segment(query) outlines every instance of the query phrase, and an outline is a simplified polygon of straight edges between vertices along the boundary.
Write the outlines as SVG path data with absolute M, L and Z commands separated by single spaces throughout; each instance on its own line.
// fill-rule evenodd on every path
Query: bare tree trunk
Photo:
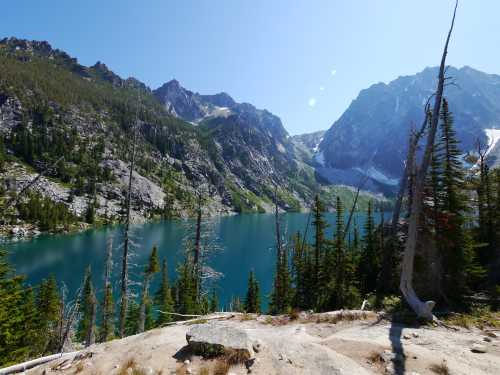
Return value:
M 82 285 L 77 292 L 75 299 L 75 302 L 71 309 L 66 322 L 66 325 L 63 332 L 61 342 L 60 340 L 58 351 L 62 353 L 64 346 L 65 343 L 68 338 L 71 331 L 71 329 L 76 318 L 78 314 L 77 314 L 79 310 L 79 305 L 83 289 L 83 285 Z
M 126 215 L 124 235 L 124 243 L 122 264 L 121 287 L 121 298 L 119 326 L 119 336 L 123 338 L 125 334 L 125 324 L 128 305 L 128 261 L 130 242 L 130 212 L 131 200 L 132 180 L 135 163 L 137 136 L 137 127 L 139 106 L 139 102 L 138 104 L 136 118 L 136 123 L 134 124 L 132 142 L 131 158 L 129 170 L 128 190 L 126 200 Z
M 369 177 L 365 177 L 360 183 L 357 188 L 355 196 L 352 207 L 351 208 L 348 220 L 346 224 L 345 229 L 343 234 L 343 238 L 345 241 L 346 235 L 350 232 L 349 230 L 350 226 L 356 207 L 360 192 L 360 191 L 366 182 L 368 178 Z
M 421 215 L 423 200 L 423 193 L 427 171 L 430 164 L 433 147 L 439 119 L 439 115 L 444 88 L 445 78 L 445 66 L 449 43 L 454 25 L 458 1 L 456 1 L 451 24 L 445 44 L 443 52 L 439 71 L 438 82 L 432 116 L 429 128 L 425 150 L 422 162 L 415 181 L 414 197 L 412 202 L 408 233 L 402 264 L 400 287 L 401 291 L 409 305 L 419 317 L 431 320 L 435 319 L 432 313 L 435 302 L 431 301 L 424 302 L 419 299 L 414 290 L 413 285 L 413 273 L 415 252 L 418 239 L 418 235 L 419 219 Z

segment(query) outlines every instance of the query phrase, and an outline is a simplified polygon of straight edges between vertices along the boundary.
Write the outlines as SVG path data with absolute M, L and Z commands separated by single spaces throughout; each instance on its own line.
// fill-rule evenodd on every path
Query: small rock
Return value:
M 144 375 L 152 375 L 154 374 L 154 370 L 150 367 L 141 367 L 140 369 L 139 367 L 139 372 Z
M 487 350 L 486 346 L 483 345 L 478 343 L 474 343 L 471 348 L 471 351 L 475 353 L 486 353 L 487 351 Z
M 189 361 L 188 359 L 184 361 L 184 365 L 186 365 L 186 366 L 190 364 L 190 359 Z
M 419 336 L 420 335 L 416 332 L 412 332 L 412 336 L 415 338 L 418 338 Z
M 488 331 L 484 333 L 486 334 L 486 335 L 492 338 L 494 338 L 498 337 L 497 334 L 493 333 L 495 332 Z
M 420 373 L 416 372 L 411 372 L 411 374 L 409 375 L 420 375 Z
M 487 342 L 491 342 L 492 340 L 490 337 L 486 336 L 487 337 L 483 337 L 483 341 Z
M 261 340 L 259 339 L 258 339 L 254 341 L 252 345 L 254 351 L 257 353 L 261 351 L 263 347 L 263 344 Z
M 186 374 L 193 374 L 193 372 L 191 368 L 189 367 L 187 367 L 186 370 Z

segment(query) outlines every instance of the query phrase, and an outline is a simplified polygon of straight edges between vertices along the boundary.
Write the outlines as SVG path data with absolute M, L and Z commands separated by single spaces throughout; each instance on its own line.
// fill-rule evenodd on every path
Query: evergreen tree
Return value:
M 447 100 L 443 99 L 440 117 L 441 117 L 440 127 L 441 133 L 439 156 L 442 164 L 441 201 L 440 211 L 443 218 L 438 228 L 437 241 L 437 246 L 441 255 L 443 271 L 443 288 L 446 297 L 458 303 L 466 290 L 466 276 L 465 269 L 470 266 L 465 264 L 465 230 L 464 226 L 465 220 L 464 213 L 467 208 L 465 204 L 466 200 L 464 193 L 464 179 L 462 163 L 460 157 L 461 153 L 458 147 L 458 143 L 453 126 L 453 117 L 449 109 Z
M 46 280 L 42 280 L 39 289 L 37 304 L 39 315 L 39 329 L 43 334 L 42 350 L 44 353 L 56 351 L 59 347 L 59 342 L 58 327 L 60 327 L 61 307 L 61 299 L 57 287 L 57 283 L 53 274 Z
M 95 343 L 96 321 L 96 314 L 97 302 L 92 281 L 91 267 L 88 266 L 85 275 L 81 299 L 79 307 L 81 316 L 77 333 L 79 340 L 85 343 L 85 346 L 89 346 Z
M 199 312 L 199 308 L 197 300 L 196 279 L 196 275 L 192 257 L 188 254 L 185 259 L 184 263 L 178 266 L 177 270 L 176 291 L 176 311 L 181 314 L 196 314 Z
M 153 275 L 159 271 L 159 264 L 157 251 L 157 247 L 154 245 L 147 265 L 144 271 L 144 276 L 142 296 L 140 306 L 138 328 L 138 332 L 143 332 L 145 328 L 146 320 L 146 310 L 149 303 L 149 285 Z
M 308 305 L 309 299 L 309 286 L 310 274 L 309 272 L 307 250 L 308 252 L 308 245 L 304 243 L 299 232 L 297 232 L 292 239 L 292 248 L 293 252 L 292 257 L 292 265 L 291 276 L 294 289 L 292 304 L 295 307 L 304 309 L 309 307 Z
M 271 314 L 287 313 L 291 307 L 292 288 L 291 283 L 291 278 L 288 260 L 288 249 L 285 248 L 281 253 L 281 257 L 277 258 L 277 271 L 275 277 L 273 290 L 270 297 L 269 307 Z
M 316 288 L 312 290 L 314 300 L 316 304 L 319 297 L 319 291 L 324 289 L 325 285 L 321 281 L 321 266 L 324 259 L 326 239 L 325 238 L 325 231 L 327 227 L 327 223 L 324 219 L 324 214 L 325 208 L 323 203 L 316 194 L 313 209 L 314 220 L 313 218 L 313 224 L 315 231 L 313 249 L 314 247 L 314 258 L 313 262 L 314 266 L 313 273 L 313 278 L 312 282 Z
M 334 268 L 332 271 L 334 272 L 333 293 L 333 307 L 340 308 L 344 307 L 346 291 L 346 259 L 344 237 L 345 224 L 344 223 L 344 209 L 341 201 L 339 197 L 336 198 L 336 228 L 334 242 Z
M 260 313 L 260 293 L 258 281 L 256 279 L 253 271 L 250 271 L 248 282 L 248 285 L 246 297 L 244 309 L 246 313 Z
M 114 335 L 114 321 L 115 313 L 113 295 L 113 290 L 111 284 L 109 284 L 105 287 L 104 296 L 104 300 L 102 306 L 102 312 L 103 316 L 101 332 L 100 331 L 101 336 L 100 340 L 104 342 L 113 339 Z
M 107 256 L 105 268 L 104 287 L 104 295 L 102 305 L 102 325 L 100 335 L 100 340 L 103 342 L 111 340 L 114 336 L 114 318 L 115 314 L 113 296 L 113 288 L 111 283 L 112 261 L 112 240 L 111 237 L 108 241 L 107 252 Z
M 212 313 L 217 312 L 219 308 L 219 303 L 217 294 L 215 288 L 213 288 L 210 300 L 210 304 L 209 311 Z
M 174 302 L 172 297 L 172 293 L 169 280 L 168 273 L 167 261 L 163 260 L 162 264 L 161 279 L 161 283 L 159 288 L 155 296 L 155 301 L 157 306 L 160 311 L 156 324 L 159 326 L 161 326 L 168 322 L 172 321 L 172 315 L 163 313 L 170 313 L 174 312 Z
M 125 335 L 128 336 L 137 334 L 139 331 L 138 323 L 139 323 L 140 308 L 139 304 L 133 299 L 129 299 L 128 307 L 125 322 Z
M 0 250 L 0 365 L 9 365 L 25 359 L 31 354 L 30 343 L 26 341 L 25 332 L 23 325 L 30 322 L 27 321 L 27 314 L 31 315 L 35 311 L 24 311 L 28 306 L 25 299 L 26 293 L 22 284 L 23 278 L 15 275 L 13 271 L 7 263 L 5 259 L 6 253 Z
M 375 291 L 379 269 L 379 259 L 373 214 L 371 201 L 369 201 L 366 221 L 364 227 L 364 239 L 363 237 L 364 247 L 361 254 L 358 270 L 360 281 L 360 285 L 362 294 L 366 294 Z

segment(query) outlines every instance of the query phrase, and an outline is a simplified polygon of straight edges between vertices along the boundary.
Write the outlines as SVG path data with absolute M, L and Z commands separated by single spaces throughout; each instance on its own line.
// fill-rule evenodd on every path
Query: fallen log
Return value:
M 27 370 L 38 366 L 58 359 L 75 357 L 80 351 L 76 351 L 74 352 L 64 353 L 60 353 L 39 358 L 25 362 L 1 369 L 0 370 L 0 375 L 6 375 L 13 374 L 26 371 Z

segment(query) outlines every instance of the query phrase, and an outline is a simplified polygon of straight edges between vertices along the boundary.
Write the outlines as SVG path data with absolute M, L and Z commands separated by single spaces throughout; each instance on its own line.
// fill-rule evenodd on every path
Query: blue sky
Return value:
M 134 76 L 154 89 L 174 77 L 189 89 L 203 93 L 227 92 L 238 101 L 250 102 L 260 108 L 265 108 L 281 117 L 286 128 L 292 134 L 327 129 L 342 113 L 360 90 L 380 81 L 387 82 L 401 75 L 411 74 L 438 63 L 454 0 L 243 0 L 115 0 L 91 0 L 79 1 L 57 0 L 17 0 L 3 3 L 0 37 L 9 36 L 48 41 L 55 47 L 65 50 L 86 66 L 101 60 L 122 77 Z M 458 12 L 456 30 L 450 48 L 449 63 L 459 67 L 466 65 L 491 73 L 500 73 L 500 0 L 462 0 Z

